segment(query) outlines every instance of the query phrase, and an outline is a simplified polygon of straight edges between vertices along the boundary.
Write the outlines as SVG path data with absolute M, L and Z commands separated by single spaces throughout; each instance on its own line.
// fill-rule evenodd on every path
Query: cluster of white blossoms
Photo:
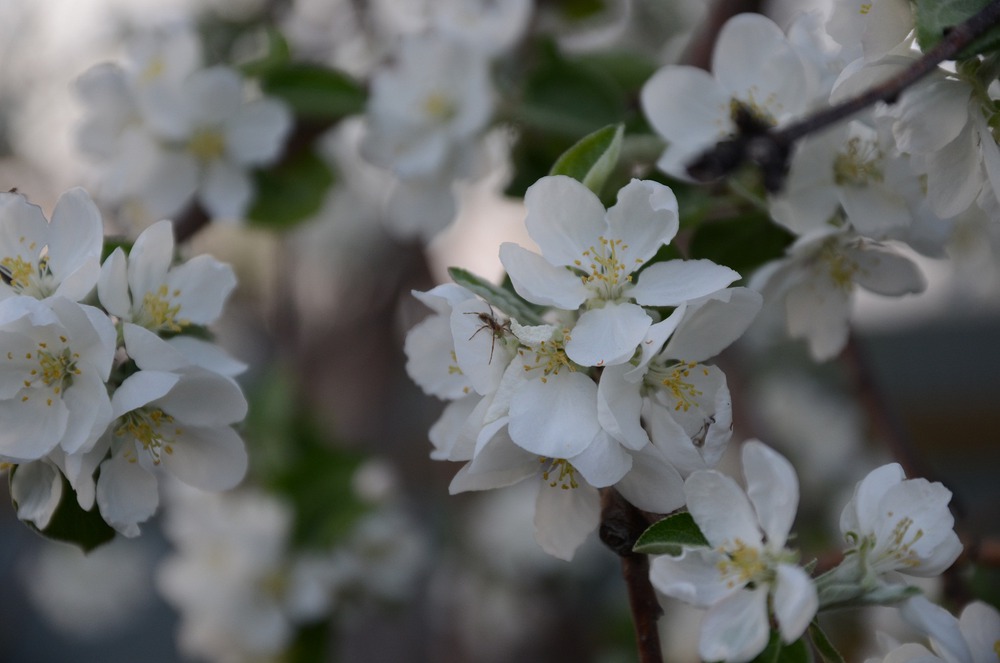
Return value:
M 72 189 L 60 198 L 48 222 L 41 209 L 16 193 L 0 193 L 0 355 L 6 359 L 0 370 L 0 405 L 6 422 L 0 437 L 0 460 L 11 473 L 11 490 L 19 518 L 45 530 L 70 486 L 81 509 L 92 510 L 96 502 L 104 521 L 127 536 L 137 536 L 140 523 L 152 516 L 158 505 L 157 478 L 163 471 L 204 490 L 224 490 L 237 484 L 245 473 L 248 458 L 242 441 L 232 427 L 246 416 L 247 402 L 233 377 L 245 368 L 213 344 L 184 333 L 215 321 L 236 282 L 231 268 L 205 255 L 175 266 L 171 223 L 159 222 L 140 234 L 128 255 L 119 247 L 101 264 L 103 225 L 98 209 L 83 189 Z
M 956 560 L 962 549 L 954 530 L 954 520 L 947 506 L 952 494 L 939 484 L 920 479 L 907 480 L 896 463 L 875 469 L 857 485 L 854 496 L 841 513 L 841 531 L 849 546 L 842 564 L 814 580 L 799 563 L 798 553 L 786 547 L 799 502 L 799 485 L 793 467 L 784 457 L 754 439 L 743 444 L 742 455 L 745 490 L 731 478 L 711 469 L 692 472 L 683 485 L 688 510 L 707 541 L 707 546 L 685 546 L 679 556 L 664 555 L 652 559 L 650 577 L 652 584 L 664 594 L 707 609 L 702 626 L 698 654 L 706 661 L 750 662 L 767 645 L 772 611 L 782 641 L 789 644 L 800 638 L 819 610 L 860 603 L 866 600 L 893 602 L 903 597 L 898 574 L 925 577 L 938 575 Z
M 791 336 L 805 339 L 814 358 L 821 361 L 837 355 L 847 341 L 851 299 L 858 286 L 886 297 L 921 292 L 926 284 L 915 264 L 894 243 L 934 257 L 946 254 L 957 226 L 996 216 L 1000 153 L 991 124 L 995 105 L 988 86 L 976 76 L 976 67 L 959 68 L 958 72 L 939 71 L 904 93 L 896 106 L 883 105 L 854 115 L 852 119 L 796 142 L 782 190 L 763 201 L 775 221 L 797 235 L 785 258 L 763 267 L 750 284 L 770 300 L 783 303 Z M 687 66 L 666 66 L 649 80 L 641 93 L 644 110 L 655 130 L 669 142 L 658 166 L 671 176 L 690 180 L 685 167 L 712 145 L 737 133 L 737 121 L 748 116 L 763 127 L 779 127 L 863 90 L 912 63 L 917 54 L 912 50 L 910 3 L 900 0 L 868 3 L 837 1 L 825 26 L 813 14 L 800 17 L 786 33 L 765 16 L 746 14 L 735 16 L 722 28 L 714 53 L 711 73 Z
M 386 219 L 389 230 L 402 237 L 432 238 L 454 219 L 457 207 L 452 183 L 485 174 L 483 137 L 493 116 L 496 96 L 490 68 L 494 60 L 514 45 L 525 30 L 533 8 L 531 0 L 514 0 L 498 3 L 487 0 L 457 0 L 434 4 L 425 32 L 403 35 L 389 60 L 372 73 L 366 117 L 366 133 L 361 154 L 373 164 L 392 172 L 396 180 L 389 197 Z
M 136 34 L 129 46 L 129 60 L 123 65 L 104 63 L 85 72 L 76 84 L 85 111 L 78 133 L 79 147 L 97 166 L 96 192 L 103 201 L 120 207 L 123 215 L 143 228 L 158 219 L 174 217 L 196 200 L 208 215 L 216 219 L 241 220 L 255 196 L 250 169 L 274 162 L 280 155 L 292 126 L 292 115 L 283 103 L 254 94 L 237 69 L 221 65 L 204 67 L 199 37 L 185 25 Z
M 434 458 L 466 462 L 451 484 L 451 492 L 497 488 L 533 478 L 539 485 L 535 519 L 537 540 L 550 554 L 567 560 L 599 522 L 599 488 L 613 486 L 640 509 L 667 514 L 683 505 L 682 482 L 693 471 L 714 466 L 725 449 L 731 430 L 731 404 L 725 377 L 718 368 L 702 364 L 740 336 L 760 308 L 760 296 L 748 289 L 728 287 L 740 277 L 735 271 L 706 260 L 671 260 L 646 264 L 678 231 L 677 202 L 670 188 L 656 182 L 634 180 L 619 191 L 616 204 L 607 210 L 586 186 L 566 176 L 550 176 L 537 181 L 526 193 L 527 231 L 541 249 L 541 256 L 509 242 L 499 252 L 517 294 L 498 290 L 488 303 L 460 284 L 446 284 L 416 295 L 435 313 L 410 331 L 405 344 L 408 374 L 429 394 L 451 401 L 430 432 Z

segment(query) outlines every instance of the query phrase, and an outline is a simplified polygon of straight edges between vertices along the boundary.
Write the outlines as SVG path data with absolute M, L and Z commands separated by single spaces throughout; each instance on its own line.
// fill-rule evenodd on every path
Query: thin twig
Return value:
M 649 578 L 649 563 L 648 556 L 632 552 L 634 544 L 650 523 L 647 517 L 637 508 L 626 500 L 613 488 L 601 489 L 601 523 L 599 533 L 602 542 L 620 557 L 623 576 L 627 587 L 629 603 L 633 618 L 640 663 L 663 663 L 657 623 L 662 611 Z
M 910 66 L 896 75 L 858 95 L 836 105 L 825 108 L 781 129 L 767 129 L 751 123 L 740 126 L 738 135 L 715 145 L 689 164 L 688 173 L 692 178 L 702 181 L 710 181 L 728 174 L 748 160 L 759 166 L 763 174 L 765 186 L 771 192 L 777 191 L 783 182 L 792 145 L 797 140 L 844 119 L 877 102 L 894 103 L 903 91 L 936 69 L 942 61 L 953 59 L 976 39 L 1000 21 L 1000 0 L 994 0 L 982 10 L 964 22 L 945 30 L 944 38 Z

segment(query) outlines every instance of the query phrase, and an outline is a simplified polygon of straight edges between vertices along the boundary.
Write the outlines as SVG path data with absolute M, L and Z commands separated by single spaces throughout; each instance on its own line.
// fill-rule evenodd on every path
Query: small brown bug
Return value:
M 491 363 L 494 352 L 496 339 L 503 337 L 505 333 L 511 332 L 510 321 L 499 322 L 490 312 L 465 312 L 466 315 L 476 315 L 482 324 L 477 328 L 469 338 L 470 341 L 484 329 L 489 329 L 492 337 L 490 355 L 488 363 Z

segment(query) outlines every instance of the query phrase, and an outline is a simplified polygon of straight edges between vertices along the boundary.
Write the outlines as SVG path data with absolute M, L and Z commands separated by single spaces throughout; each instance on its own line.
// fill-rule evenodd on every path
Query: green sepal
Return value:
M 846 663 L 844 658 L 828 638 L 826 634 L 815 619 L 810 624 L 807 632 L 816 650 L 820 655 L 825 663 Z
M 258 171 L 255 176 L 257 194 L 253 205 L 247 215 L 249 221 L 254 225 L 276 229 L 288 228 L 312 216 L 321 208 L 327 192 L 335 179 L 333 172 L 324 160 L 311 151 L 306 150 L 269 169 Z
M 946 30 L 964 22 L 990 4 L 990 0 L 915 0 L 915 21 L 917 41 L 923 51 L 928 51 L 944 38 Z M 963 59 L 1000 49 L 1000 26 L 993 26 L 985 33 L 976 39 L 958 54 L 957 59 Z
M 787 644 L 782 642 L 779 632 L 772 631 L 767 645 L 763 651 L 753 659 L 750 663 L 812 663 L 813 657 L 808 645 L 802 637 L 791 643 Z
M 709 543 L 689 512 L 682 512 L 667 517 L 655 523 L 645 530 L 636 542 L 632 550 L 637 553 L 658 555 L 663 554 L 674 556 L 681 554 L 684 546 L 691 547 L 709 547 Z
M 289 105 L 298 118 L 316 121 L 334 121 L 363 112 L 368 95 L 362 85 L 343 72 L 314 63 L 291 62 L 271 69 L 260 75 L 260 84 L 264 93 L 282 100 Z
M 624 134 L 624 124 L 608 125 L 584 137 L 560 156 L 551 169 L 549 175 L 565 175 L 578 180 L 599 196 L 605 183 L 617 164 L 621 151 Z
M 522 299 L 514 292 L 496 285 L 461 268 L 452 267 L 447 270 L 454 282 L 481 297 L 488 303 L 524 325 L 539 325 L 543 323 L 542 319 L 538 311 L 530 304 Z
M 47 526 L 43 529 L 37 528 L 33 523 L 25 521 L 26 525 L 46 538 L 75 545 L 85 552 L 89 552 L 97 547 L 114 539 L 116 531 L 104 521 L 96 505 L 88 511 L 81 508 L 76 498 L 76 493 L 64 475 L 60 472 L 62 486 L 60 500 Z M 17 467 L 12 467 L 9 474 L 9 482 L 13 480 Z

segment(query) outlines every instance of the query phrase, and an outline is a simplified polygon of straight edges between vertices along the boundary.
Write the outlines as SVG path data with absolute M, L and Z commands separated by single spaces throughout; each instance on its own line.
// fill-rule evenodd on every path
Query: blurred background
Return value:
M 494 281 L 502 276 L 496 249 L 503 240 L 527 244 L 520 196 L 576 138 L 613 121 L 640 125 L 635 93 L 655 67 L 680 58 L 708 9 L 700 0 L 665 3 L 636 0 L 537 1 L 516 45 L 495 65 L 499 103 L 507 117 L 482 134 L 480 172 L 453 185 L 457 220 L 427 243 L 401 235 L 384 219 L 388 175 L 358 156 L 363 119 L 349 117 L 324 133 L 320 152 L 336 176 L 318 209 L 288 229 L 258 224 L 210 224 L 193 235 L 183 254 L 210 253 L 235 267 L 240 284 L 215 332 L 228 351 L 251 367 L 240 379 L 252 408 L 243 430 L 252 465 L 244 486 L 224 495 L 203 497 L 172 486 L 163 491 L 160 514 L 137 539 L 119 538 L 85 556 L 69 545 L 47 541 L 20 523 L 9 505 L 0 509 L 0 578 L 7 598 L 0 608 L 0 660 L 10 663 L 176 661 L 600 662 L 635 661 L 632 628 L 617 558 L 593 537 L 569 564 L 547 556 L 533 540 L 531 487 L 450 496 L 447 487 L 458 466 L 429 460 L 428 432 L 443 404 L 421 392 L 404 373 L 403 337 L 428 312 L 409 293 L 446 281 L 448 266 L 461 266 Z M 842 359 L 816 367 L 800 343 L 780 342 L 766 314 L 747 338 L 718 359 L 732 387 L 737 426 L 725 467 L 732 469 L 738 441 L 757 436 L 787 454 L 799 471 L 803 492 L 798 543 L 806 559 L 837 549 L 839 510 L 866 471 L 903 453 L 908 467 L 953 489 L 961 528 L 970 538 L 1000 536 L 1000 486 L 992 476 L 999 455 L 1000 273 L 992 248 L 976 244 L 958 261 L 919 260 L 931 286 L 924 295 L 898 300 L 861 296 L 856 304 L 856 333 Z M 96 183 L 94 165 L 79 151 L 77 134 L 84 111 L 74 87 L 80 75 L 98 63 L 124 60 L 129 38 L 155 25 L 188 23 L 230 58 L 259 53 L 263 25 L 277 25 L 295 57 L 335 67 L 364 81 L 402 35 L 422 31 L 436 0 L 0 0 L 0 191 L 15 188 L 49 213 L 59 195 L 69 187 Z M 670 605 L 661 626 L 669 661 L 693 660 L 698 613 Z M 578 106 L 580 90 L 592 96 L 580 125 L 556 132 L 545 103 Z M 844 617 L 833 625 L 852 661 L 873 648 Z M 104 209 L 108 233 L 129 236 L 136 229 L 119 208 Z M 758 7 L 782 23 L 804 3 L 782 2 Z M 987 569 L 971 585 L 996 600 L 998 583 Z M 889 632 L 905 634 L 889 610 L 869 616 Z M 576 81 L 550 100 L 555 80 Z M 636 142 L 637 154 L 656 150 Z

